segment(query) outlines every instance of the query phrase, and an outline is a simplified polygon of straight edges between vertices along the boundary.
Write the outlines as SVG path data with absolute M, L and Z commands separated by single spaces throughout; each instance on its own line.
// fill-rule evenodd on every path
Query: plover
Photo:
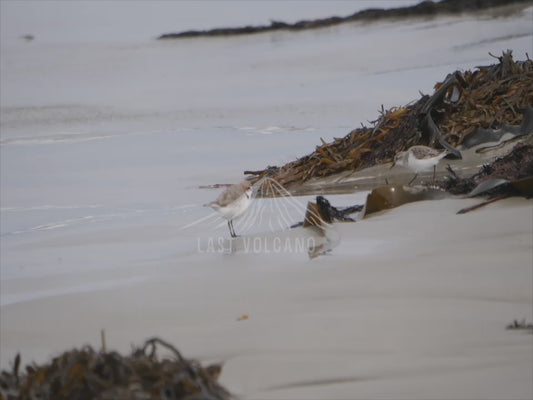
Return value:
M 419 172 L 429 171 L 433 166 L 433 181 L 435 178 L 436 166 L 442 158 L 443 158 L 448 154 L 448 150 L 441 151 L 425 146 L 418 145 L 410 147 L 407 151 L 400 152 L 395 155 L 391 170 L 395 165 L 399 165 L 408 168 L 416 173 L 409 183 L 410 184 L 415 180 Z
M 204 205 L 210 207 L 219 213 L 226 219 L 228 220 L 228 225 L 231 237 L 236 237 L 235 231 L 233 225 L 233 220 L 244 213 L 251 203 L 252 199 L 253 190 L 249 182 L 245 181 L 238 184 L 231 185 L 224 190 L 215 201 Z

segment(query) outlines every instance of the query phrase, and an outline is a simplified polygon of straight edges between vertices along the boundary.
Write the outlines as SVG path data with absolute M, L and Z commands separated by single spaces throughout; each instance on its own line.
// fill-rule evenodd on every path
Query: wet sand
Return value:
M 310 260 L 303 254 L 204 254 L 187 257 L 178 264 L 172 257 L 159 260 L 144 260 L 144 265 L 112 272 L 125 278 L 144 273 L 150 268 L 155 278 L 114 288 L 54 296 L 2 306 L 1 367 L 7 367 L 17 351 L 22 351 L 23 363 L 44 361 L 66 349 L 87 343 L 100 347 L 100 329 L 106 330 L 107 346 L 128 353 L 131 345 L 156 335 L 176 345 L 184 355 L 204 361 L 225 361 L 220 382 L 233 393 L 249 399 L 353 398 L 453 398 L 518 399 L 531 398 L 533 335 L 504 329 L 514 319 L 533 320 L 533 202 L 514 197 L 464 215 L 456 215 L 457 210 L 480 201 L 452 199 L 409 204 L 355 223 L 334 224 L 342 240 L 330 255 Z M 29 278 L 20 286 L 39 288 L 39 280 Z M 62 285 L 68 285 L 68 275 L 63 277 Z M 237 320 L 246 313 L 247 320 Z

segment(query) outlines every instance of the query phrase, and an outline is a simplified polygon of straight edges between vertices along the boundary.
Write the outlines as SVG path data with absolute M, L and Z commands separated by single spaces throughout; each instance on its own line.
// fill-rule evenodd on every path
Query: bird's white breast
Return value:
M 235 200 L 227 205 L 223 207 L 219 207 L 217 210 L 223 217 L 229 220 L 236 218 L 242 214 L 248 208 L 252 201 L 251 190 L 249 190 L 240 196 Z
M 408 157 L 408 167 L 416 173 L 432 170 L 434 165 L 438 163 L 440 158 L 437 157 L 424 159 L 417 159 L 414 155 L 410 153 Z

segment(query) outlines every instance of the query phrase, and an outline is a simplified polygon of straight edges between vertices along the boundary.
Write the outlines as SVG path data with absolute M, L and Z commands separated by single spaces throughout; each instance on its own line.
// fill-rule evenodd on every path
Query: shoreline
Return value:
M 372 22 L 402 18 L 423 17 L 433 17 L 447 15 L 455 15 L 467 12 L 473 12 L 486 10 L 494 8 L 521 5 L 533 4 L 532 0 L 479 0 L 475 2 L 467 2 L 460 0 L 443 0 L 436 3 L 429 1 L 423 1 L 413 6 L 402 7 L 387 9 L 366 9 L 344 17 L 335 16 L 310 20 L 302 20 L 292 24 L 280 21 L 271 21 L 271 25 L 265 25 L 219 28 L 204 30 L 191 30 L 180 32 L 174 32 L 162 34 L 156 39 L 160 40 L 177 39 L 203 37 L 227 37 L 277 31 L 299 31 L 324 28 L 351 22 Z
M 458 209 L 477 203 L 476 199 L 446 199 L 409 204 L 355 223 L 334 224 L 344 240 L 334 249 L 335 256 L 313 259 L 250 254 L 202 254 L 178 267 L 171 258 L 158 261 L 158 279 L 111 289 L 51 297 L 2 307 L 1 368 L 8 368 L 16 353 L 21 351 L 23 366 L 31 361 L 43 362 L 69 348 L 87 344 L 99 348 L 99 331 L 105 329 L 108 348 L 127 353 L 131 343 L 139 343 L 155 334 L 172 343 L 184 353 L 203 362 L 224 361 L 220 383 L 231 392 L 249 398 L 298 398 L 305 397 L 366 398 L 393 393 L 409 397 L 435 398 L 438 388 L 455 387 L 449 398 L 475 397 L 480 394 L 478 380 L 484 380 L 483 398 L 521 398 L 531 396 L 530 376 L 533 368 L 527 356 L 531 349 L 531 335 L 504 329 L 515 319 L 530 322 L 533 317 L 531 285 L 533 256 L 531 246 L 533 209 L 530 200 L 512 197 L 465 215 L 455 214 Z M 417 218 L 417 229 L 405 234 L 405 226 Z M 140 270 L 154 267 L 147 262 Z

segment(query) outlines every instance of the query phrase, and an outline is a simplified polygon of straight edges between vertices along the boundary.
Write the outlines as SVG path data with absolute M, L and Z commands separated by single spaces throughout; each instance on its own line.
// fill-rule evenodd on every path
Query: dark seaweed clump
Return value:
M 373 8 L 357 12 L 344 18 L 336 16 L 311 20 L 302 20 L 292 24 L 279 21 L 271 21 L 270 25 L 244 26 L 239 27 L 217 28 L 209 30 L 192 30 L 174 33 L 168 33 L 161 35 L 157 39 L 181 39 L 197 37 L 224 37 L 240 35 L 245 35 L 283 30 L 288 31 L 298 31 L 323 28 L 351 22 L 371 22 L 386 19 L 416 17 L 433 17 L 438 15 L 455 14 L 477 11 L 490 8 L 512 4 L 527 4 L 532 0 L 478 0 L 474 1 L 454 0 L 443 0 L 438 2 L 424 1 L 412 6 L 384 9 Z
M 477 174 L 469 177 L 459 177 L 452 169 L 448 167 L 449 175 L 444 179 L 439 182 L 439 186 L 451 193 L 457 195 L 466 194 L 470 192 L 480 184 L 491 179 L 504 179 L 510 182 L 505 185 L 501 185 L 488 192 L 484 192 L 484 195 L 492 196 L 504 194 L 504 193 L 517 195 L 524 194 L 528 197 L 533 189 L 531 179 L 533 176 L 533 145 L 525 143 L 519 143 L 506 155 L 497 159 L 490 164 L 484 165 Z M 525 178 L 531 178 L 523 183 L 528 188 L 517 187 L 512 183 L 518 181 L 525 180 Z
M 143 347 L 133 350 L 130 356 L 122 356 L 116 352 L 96 351 L 89 346 L 65 352 L 45 365 L 27 365 L 24 372 L 20 372 L 20 354 L 16 357 L 11 371 L 2 371 L 0 378 L 0 400 L 28 400 L 33 399 L 68 400 L 133 400 L 177 399 L 190 400 L 224 400 L 231 399 L 231 394 L 216 381 L 222 369 L 219 364 L 203 367 L 197 361 L 184 359 L 176 348 L 160 339 L 154 338 L 146 341 Z M 158 346 L 170 353 L 169 357 L 158 358 L 156 350 Z

